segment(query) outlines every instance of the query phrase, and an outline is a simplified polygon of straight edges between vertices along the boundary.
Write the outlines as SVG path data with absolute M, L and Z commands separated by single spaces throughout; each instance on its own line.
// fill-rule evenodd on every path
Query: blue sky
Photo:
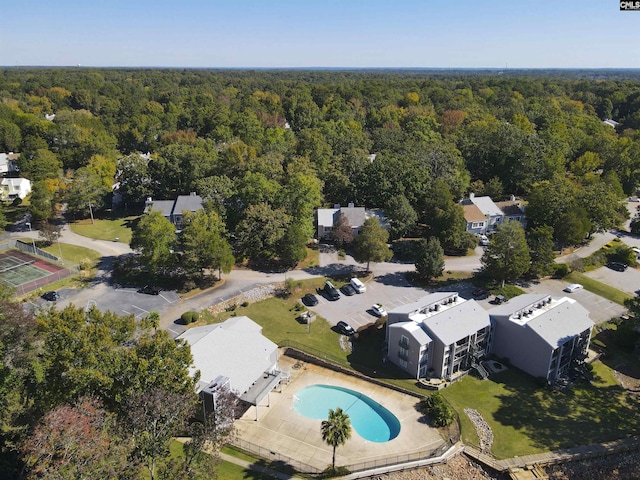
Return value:
M 482 68 L 640 68 L 640 12 L 621 12 L 618 0 L 341 0 L 173 0 L 0 0 L 0 15 L 3 19 L 0 40 L 0 65 L 166 66 L 181 67 L 385 67 Z

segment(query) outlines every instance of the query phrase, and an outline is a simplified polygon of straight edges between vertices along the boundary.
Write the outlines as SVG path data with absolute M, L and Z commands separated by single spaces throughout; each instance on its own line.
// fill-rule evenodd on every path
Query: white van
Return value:
M 366 292 L 366 287 L 360 280 L 356 278 L 352 278 L 350 281 L 351 286 L 355 289 L 357 293 L 362 293 Z

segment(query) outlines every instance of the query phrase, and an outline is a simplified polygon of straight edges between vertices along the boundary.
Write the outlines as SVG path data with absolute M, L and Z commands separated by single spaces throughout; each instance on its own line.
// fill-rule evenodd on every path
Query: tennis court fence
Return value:
M 4 242 L 0 243 L 0 251 L 7 250 L 13 248 L 15 248 L 29 254 L 35 255 L 51 260 L 55 262 L 59 262 L 60 258 L 43 250 L 36 247 L 31 243 L 24 242 L 20 240 L 15 239 L 11 239 Z
M 62 269 L 52 272 L 48 275 L 22 284 L 14 284 L 9 281 L 0 278 L 0 284 L 9 285 L 14 288 L 18 295 L 23 295 L 39 288 L 41 288 L 54 282 L 65 279 L 78 273 L 79 269 L 78 265 L 65 265 Z M 20 241 L 20 240 L 13 239 L 0 243 L 0 251 L 7 250 L 13 248 L 32 256 L 37 260 L 38 257 L 60 264 L 62 259 L 36 247 L 32 244 Z

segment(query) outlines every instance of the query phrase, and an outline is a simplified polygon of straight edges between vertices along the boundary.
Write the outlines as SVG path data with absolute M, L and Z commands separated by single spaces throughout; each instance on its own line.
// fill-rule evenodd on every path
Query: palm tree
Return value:
M 349 415 L 344 412 L 341 408 L 336 408 L 336 410 L 330 409 L 327 420 L 322 421 L 321 429 L 323 440 L 329 445 L 333 447 L 332 468 L 335 471 L 335 461 L 336 447 L 339 446 L 344 445 L 351 436 L 351 425 Z

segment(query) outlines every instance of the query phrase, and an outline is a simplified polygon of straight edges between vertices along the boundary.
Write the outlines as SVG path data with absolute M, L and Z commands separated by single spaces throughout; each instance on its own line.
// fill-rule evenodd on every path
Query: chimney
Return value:
M 469 195 L 469 199 L 472 200 L 475 198 L 475 194 L 472 192 L 470 192 Z
M 355 203 L 352 202 L 348 203 L 348 208 L 354 208 L 354 204 Z
M 196 196 L 196 192 L 190 192 L 190 196 Z
M 152 197 L 147 197 L 145 204 L 147 206 L 151 205 L 153 202 Z
M 515 195 L 511 194 L 513 195 L 510 195 L 510 199 L 511 201 L 515 201 L 516 199 Z

